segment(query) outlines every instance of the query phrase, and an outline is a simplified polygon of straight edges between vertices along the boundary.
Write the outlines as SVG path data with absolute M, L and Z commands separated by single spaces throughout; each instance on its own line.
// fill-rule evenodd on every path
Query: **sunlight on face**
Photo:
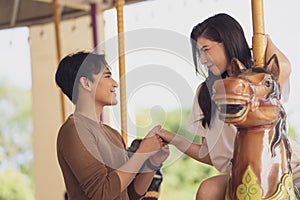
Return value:
M 200 52 L 200 61 L 202 65 L 206 66 L 208 70 L 212 72 L 215 75 L 219 75 L 226 71 L 227 66 L 230 64 L 226 56 L 225 49 L 223 43 L 216 42 L 208 39 L 204 37 L 199 37 L 197 40 L 198 47 Z
M 96 104 L 98 104 L 102 106 L 112 105 L 116 105 L 117 104 L 116 93 L 116 89 L 118 86 L 117 82 L 112 78 L 112 74 L 110 69 L 109 68 L 105 68 L 102 72 L 97 75 L 95 75 L 96 84 L 95 93 L 95 100 Z

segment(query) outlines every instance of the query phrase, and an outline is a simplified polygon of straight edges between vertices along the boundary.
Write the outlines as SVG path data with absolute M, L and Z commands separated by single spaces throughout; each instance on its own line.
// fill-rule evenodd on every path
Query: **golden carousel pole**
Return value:
M 124 0 L 116 0 L 117 19 L 118 37 L 118 43 L 119 63 L 119 76 L 120 84 L 119 82 L 120 92 L 120 100 L 121 120 L 121 133 L 126 145 L 126 149 L 128 147 L 128 143 L 127 122 L 127 115 L 126 94 L 126 89 L 125 68 L 125 58 L 124 51 L 125 53 L 124 42 L 124 25 L 123 14 Z
M 58 0 L 53 0 L 52 3 L 53 10 L 53 14 L 55 29 L 56 46 L 57 50 L 56 52 L 57 54 L 57 60 L 59 64 L 61 57 L 61 46 L 60 29 L 60 25 L 59 27 L 60 19 L 60 14 L 58 10 L 59 9 Z M 61 109 L 61 113 L 62 121 L 63 123 L 66 117 L 65 108 L 64 97 L 62 92 L 60 90 L 60 95 Z
M 265 36 L 264 21 L 263 0 L 251 0 L 252 12 L 253 31 L 252 44 L 253 56 L 254 62 L 254 66 L 257 67 L 263 67 L 265 63 L 265 57 L 267 42 L 267 40 Z

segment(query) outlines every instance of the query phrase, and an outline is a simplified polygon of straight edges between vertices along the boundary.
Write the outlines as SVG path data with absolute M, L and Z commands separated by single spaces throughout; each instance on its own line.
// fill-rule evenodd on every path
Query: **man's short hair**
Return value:
M 68 55 L 61 60 L 58 66 L 55 77 L 56 84 L 60 87 L 63 93 L 75 104 L 77 103 L 78 95 L 78 87 L 80 77 L 85 77 L 94 82 L 93 75 L 98 74 L 108 66 L 108 65 L 105 59 L 105 55 L 88 52 L 81 51 L 74 54 Z

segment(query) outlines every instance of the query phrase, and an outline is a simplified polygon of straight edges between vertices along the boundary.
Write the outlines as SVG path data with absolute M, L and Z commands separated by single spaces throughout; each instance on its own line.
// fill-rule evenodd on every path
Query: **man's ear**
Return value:
M 92 91 L 92 86 L 91 88 L 92 84 L 91 81 L 86 77 L 80 77 L 79 81 L 81 86 L 88 91 Z

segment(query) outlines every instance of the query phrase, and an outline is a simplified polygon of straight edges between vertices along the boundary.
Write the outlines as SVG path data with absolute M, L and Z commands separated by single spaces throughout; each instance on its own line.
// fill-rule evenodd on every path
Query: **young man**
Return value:
M 147 190 L 157 169 L 161 167 L 162 162 L 168 157 L 169 153 L 168 146 L 164 144 L 162 139 L 155 133 L 160 130 L 160 126 L 154 127 L 147 135 L 134 155 L 129 160 L 123 140 L 118 132 L 100 121 L 100 116 L 104 106 L 117 105 L 116 93 L 117 83 L 112 77 L 111 71 L 103 55 L 85 52 L 79 52 L 72 55 L 66 56 L 60 63 L 56 73 L 56 82 L 63 92 L 75 105 L 75 111 L 65 122 L 60 128 L 57 140 L 57 151 L 58 159 L 64 178 L 69 199 L 83 200 L 92 199 L 102 200 L 119 199 L 125 200 L 134 199 L 140 199 Z M 145 162 L 145 167 L 141 168 Z

